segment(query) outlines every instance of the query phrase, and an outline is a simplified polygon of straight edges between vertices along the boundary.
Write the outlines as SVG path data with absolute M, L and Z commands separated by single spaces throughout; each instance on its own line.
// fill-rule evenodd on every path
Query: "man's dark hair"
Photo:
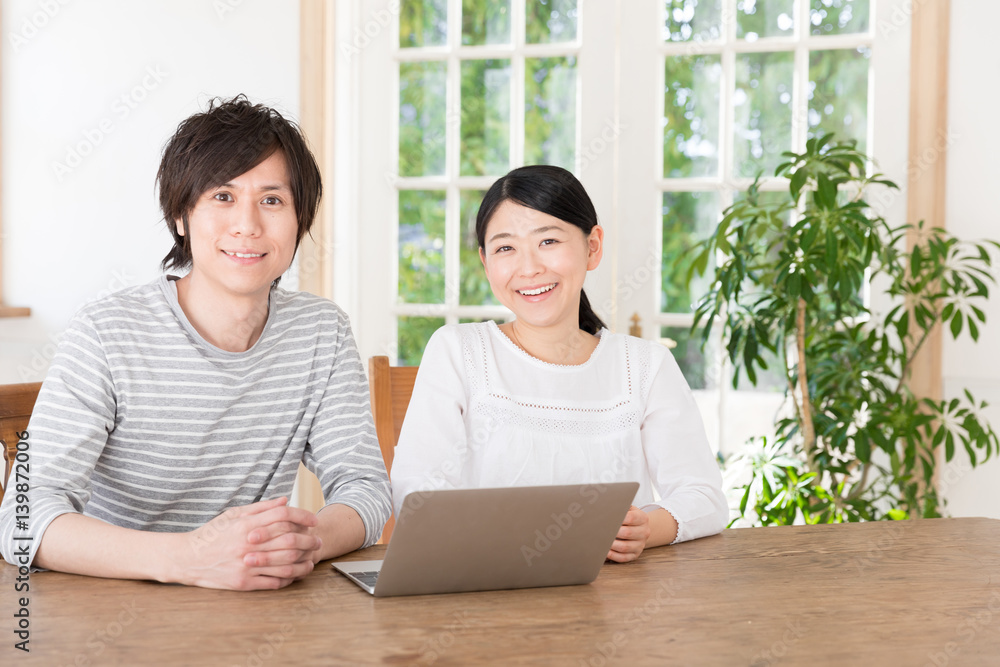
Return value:
M 281 151 L 286 161 L 298 224 L 296 246 L 310 229 L 316 215 L 322 193 L 322 186 L 319 168 L 298 127 L 275 110 L 260 104 L 253 105 L 243 94 L 228 100 L 213 98 L 205 112 L 195 114 L 183 121 L 165 146 L 156 179 L 159 190 L 159 199 L 165 222 L 174 239 L 174 246 L 162 261 L 162 269 L 184 269 L 191 265 L 189 216 L 199 197 L 209 189 L 217 187 L 254 168 L 277 151 Z M 184 222 L 185 236 L 178 233 L 177 222 L 180 218 Z

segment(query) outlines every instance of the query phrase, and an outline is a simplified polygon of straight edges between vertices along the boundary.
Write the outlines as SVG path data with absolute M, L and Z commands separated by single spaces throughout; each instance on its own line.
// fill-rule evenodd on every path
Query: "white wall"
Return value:
M 3 276 L 6 303 L 33 308 L 30 319 L 0 319 L 0 383 L 42 380 L 54 349 L 53 342 L 82 303 L 111 291 L 154 279 L 171 242 L 158 210 L 154 182 L 162 146 L 181 120 L 204 107 L 209 98 L 246 93 L 251 100 L 267 103 L 297 118 L 299 103 L 299 2 L 293 0 L 4 0 L 2 42 Z
M 991 47 L 995 27 L 1000 21 L 1000 4 L 992 0 L 956 0 L 951 3 L 951 23 L 949 75 L 949 133 L 946 226 L 951 233 L 966 239 L 989 238 L 1000 241 L 1000 215 L 996 206 L 995 186 L 1000 177 L 997 157 L 1000 153 L 1000 138 L 996 133 L 996 114 L 1000 104 L 1000 89 L 995 85 L 1000 67 L 1000 52 Z M 955 342 L 946 334 L 943 367 L 944 390 L 947 397 L 958 397 L 966 387 L 978 398 L 992 404 L 984 413 L 996 430 L 1000 431 L 1000 361 L 997 356 L 1000 345 L 1000 290 L 995 290 L 986 306 L 987 326 L 982 329 L 978 345 L 965 333 Z M 973 470 L 963 450 L 942 473 L 942 484 L 951 514 L 958 516 L 985 516 L 1000 519 L 1000 460 L 994 460 Z

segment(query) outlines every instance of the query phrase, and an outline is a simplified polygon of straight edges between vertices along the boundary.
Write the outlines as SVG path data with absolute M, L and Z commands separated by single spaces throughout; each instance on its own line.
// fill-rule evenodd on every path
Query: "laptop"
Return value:
M 335 562 L 331 565 L 368 592 L 377 597 L 587 584 L 596 578 L 639 487 L 637 482 L 619 483 L 420 491 L 408 494 L 403 503 L 384 560 L 347 561 Z

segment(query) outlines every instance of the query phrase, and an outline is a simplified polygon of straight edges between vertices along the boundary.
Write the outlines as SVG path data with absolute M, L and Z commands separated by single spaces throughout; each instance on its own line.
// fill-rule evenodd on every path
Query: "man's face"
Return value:
M 199 198 L 189 216 L 189 229 L 184 228 L 182 221 L 178 221 L 178 229 L 189 236 L 192 258 L 191 285 L 236 297 L 248 297 L 266 302 L 271 283 L 289 268 L 296 246 L 298 222 L 285 158 L 280 149 L 253 168 L 222 185 L 204 192 Z

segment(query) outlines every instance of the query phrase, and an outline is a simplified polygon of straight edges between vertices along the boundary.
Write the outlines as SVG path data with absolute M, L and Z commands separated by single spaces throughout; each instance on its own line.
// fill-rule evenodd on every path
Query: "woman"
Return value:
M 513 170 L 490 187 L 479 210 L 476 226 L 482 264 L 495 297 L 515 314 L 514 321 L 499 325 L 494 322 L 446 326 L 436 331 L 427 345 L 396 451 L 391 476 L 396 513 L 409 492 L 428 489 L 638 481 L 641 486 L 608 554 L 610 560 L 624 562 L 636 559 L 643 549 L 718 533 L 729 517 L 719 471 L 709 447 L 692 395 L 669 351 L 657 344 L 608 331 L 590 306 L 582 287 L 587 273 L 601 263 L 603 236 L 592 202 L 578 180 L 566 170 L 551 166 L 530 166 Z

